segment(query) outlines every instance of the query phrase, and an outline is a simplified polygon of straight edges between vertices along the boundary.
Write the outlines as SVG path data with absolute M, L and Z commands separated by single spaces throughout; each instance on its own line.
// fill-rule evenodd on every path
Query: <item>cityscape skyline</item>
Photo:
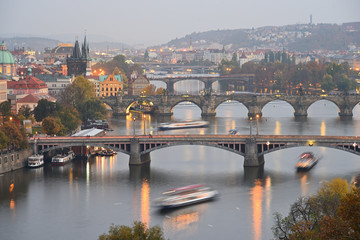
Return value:
M 54 38 L 64 41 L 64 36 L 70 40 L 77 37 L 82 38 L 82 33 L 93 37 L 92 41 L 117 41 L 133 46 L 147 46 L 163 44 L 171 40 L 183 37 L 194 32 L 203 32 L 212 30 L 235 29 L 269 26 L 281 26 L 285 25 L 310 23 L 310 16 L 312 16 L 312 23 L 332 23 L 339 24 L 360 21 L 360 17 L 357 12 L 360 7 L 360 2 L 356 0 L 341 1 L 337 0 L 324 1 L 326 0 L 314 1 L 306 0 L 299 2 L 280 0 L 273 1 L 259 0 L 250 2 L 246 1 L 214 1 L 210 2 L 199 0 L 195 2 L 187 0 L 170 3 L 169 1 L 159 0 L 151 2 L 141 0 L 134 2 L 130 2 L 107 0 L 103 1 L 103 8 L 98 6 L 97 2 L 90 0 L 86 2 L 65 0 L 60 3 L 51 1 L 37 0 L 30 2 L 22 0 L 14 1 L 4 0 L 2 4 L 0 20 L 5 23 L 1 29 L 0 36 L 9 36 L 19 34 L 30 36 L 36 36 Z

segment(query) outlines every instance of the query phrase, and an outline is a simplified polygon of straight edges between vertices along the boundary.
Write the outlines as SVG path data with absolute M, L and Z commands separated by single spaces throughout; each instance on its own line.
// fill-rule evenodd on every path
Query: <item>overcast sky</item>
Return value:
M 85 28 L 89 42 L 106 41 L 119 41 L 131 45 L 142 45 L 146 46 L 162 44 L 176 38 L 180 38 L 190 33 L 221 29 L 235 29 L 268 26 L 279 26 L 300 23 L 309 23 L 311 13 L 314 24 L 321 23 L 329 23 L 360 22 L 360 0 L 213 0 L 82 0 L 64 0 L 60 1 L 48 0 L 0 0 L 0 39 L 7 34 L 15 33 L 36 36 L 54 37 L 67 34 L 69 41 L 75 40 L 77 34 L 82 41 Z

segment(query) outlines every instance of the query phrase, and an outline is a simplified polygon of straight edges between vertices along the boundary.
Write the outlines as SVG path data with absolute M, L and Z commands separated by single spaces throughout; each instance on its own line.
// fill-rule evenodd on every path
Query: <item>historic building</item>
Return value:
M 14 56 L 7 50 L 6 45 L 3 41 L 2 44 L 0 46 L 0 74 L 6 76 L 11 77 L 16 75 L 16 68 Z
M 74 45 L 73 50 L 72 56 L 67 58 L 66 60 L 67 64 L 67 75 L 70 76 L 74 75 L 75 77 L 81 75 L 86 76 L 90 76 L 91 74 L 91 59 L 89 53 L 89 47 L 86 40 L 86 35 L 84 38 L 84 42 L 80 51 L 80 48 L 78 40 L 76 40 Z
M 118 75 L 110 74 L 105 77 L 107 78 L 102 81 L 102 80 L 104 76 L 99 76 L 100 85 L 99 86 L 99 95 L 102 96 L 106 97 L 109 96 L 117 96 L 123 89 L 123 82 L 121 76 L 122 75 Z
M 138 75 L 137 72 L 133 72 L 131 75 L 131 80 L 129 83 L 128 90 L 128 94 L 131 95 L 137 96 L 142 94 L 144 88 L 148 86 L 150 83 L 148 79 L 141 75 Z
M 47 65 L 49 65 L 53 64 L 57 61 L 65 62 L 67 58 L 68 57 L 72 55 L 73 50 L 73 46 L 74 45 L 70 44 L 59 43 L 58 46 L 52 49 L 49 48 L 45 49 L 44 56 L 44 60 Z
M 3 78 L 0 75 L 0 103 L 5 102 L 3 101 L 7 101 L 7 79 Z

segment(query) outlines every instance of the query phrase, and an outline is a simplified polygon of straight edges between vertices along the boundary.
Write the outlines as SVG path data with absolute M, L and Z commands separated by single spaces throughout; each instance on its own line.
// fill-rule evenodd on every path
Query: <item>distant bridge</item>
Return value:
M 146 96 L 147 97 L 123 95 L 125 96 L 108 97 L 101 99 L 113 109 L 114 115 L 126 115 L 130 106 L 135 102 L 140 101 L 147 101 L 152 103 L 156 114 L 166 116 L 170 116 L 174 107 L 181 102 L 191 102 L 199 107 L 203 116 L 216 116 L 216 108 L 221 104 L 228 101 L 235 101 L 243 104 L 248 110 L 248 117 L 262 116 L 262 110 L 265 105 L 276 100 L 280 100 L 288 103 L 294 108 L 294 116 L 298 116 L 303 117 L 307 116 L 308 108 L 314 103 L 320 100 L 327 100 L 334 103 L 339 109 L 339 116 L 344 117 L 350 117 L 353 115 L 352 110 L 360 101 L 360 95 L 331 95 L 327 96 L 313 95 L 283 95 L 275 94 L 271 95 L 251 94 L 235 94 L 231 95 L 182 95 Z
M 150 152 L 160 149 L 180 145 L 202 145 L 214 147 L 229 151 L 240 155 L 244 157 L 244 167 L 255 167 L 264 165 L 264 155 L 271 152 L 287 148 L 303 146 L 318 146 L 334 148 L 360 155 L 360 150 L 358 145 L 360 141 L 360 137 L 346 136 L 314 136 L 310 135 L 306 136 L 298 135 L 258 135 L 254 136 L 244 135 L 164 135 L 142 136 L 127 136 L 80 137 L 49 137 L 33 138 L 30 142 L 34 152 L 44 152 L 61 148 L 77 146 L 94 146 L 108 148 L 129 155 L 129 165 L 139 165 L 150 162 Z

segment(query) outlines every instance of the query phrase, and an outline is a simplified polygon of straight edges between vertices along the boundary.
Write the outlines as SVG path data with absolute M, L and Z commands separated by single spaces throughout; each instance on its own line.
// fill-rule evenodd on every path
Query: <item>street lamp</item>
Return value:
M 258 120 L 260 116 L 259 114 L 256 114 L 256 123 L 257 131 L 256 135 L 259 135 L 259 125 Z
M 144 135 L 146 135 L 146 116 L 144 113 L 143 117 L 144 125 Z
M 136 118 L 134 116 L 133 121 L 133 133 L 135 139 L 135 122 Z
M 252 117 L 250 117 L 250 138 L 252 138 Z

